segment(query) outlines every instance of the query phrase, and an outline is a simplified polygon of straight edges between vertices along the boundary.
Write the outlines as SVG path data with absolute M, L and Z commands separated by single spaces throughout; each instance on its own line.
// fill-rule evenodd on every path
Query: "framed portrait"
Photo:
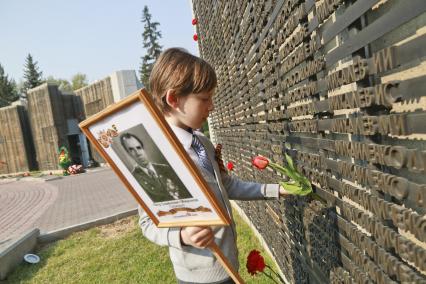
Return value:
M 155 105 L 150 95 L 146 90 L 142 89 L 80 123 L 80 128 L 97 150 L 101 154 L 134 197 L 158 227 L 175 227 L 213 225 L 230 225 L 230 219 L 225 209 L 220 206 L 200 172 L 186 152 L 165 120 L 163 115 Z

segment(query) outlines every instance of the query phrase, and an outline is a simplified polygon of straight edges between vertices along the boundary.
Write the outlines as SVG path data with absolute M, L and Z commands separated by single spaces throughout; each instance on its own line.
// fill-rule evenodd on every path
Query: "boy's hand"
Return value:
M 286 197 L 291 195 L 292 194 L 287 191 L 280 185 L 279 190 L 279 196 L 282 197 Z
M 181 242 L 185 245 L 190 245 L 199 248 L 205 248 L 209 246 L 214 240 L 214 236 L 213 231 L 211 227 L 183 227 L 185 228 L 181 228 L 180 234 L 181 238 Z

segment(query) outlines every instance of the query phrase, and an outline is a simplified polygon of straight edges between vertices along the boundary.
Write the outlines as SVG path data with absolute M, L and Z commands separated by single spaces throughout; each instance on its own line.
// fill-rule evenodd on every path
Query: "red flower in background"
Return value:
M 192 25 L 194 25 L 198 24 L 198 20 L 195 18 L 193 19 L 192 20 Z
M 195 34 L 193 36 L 194 41 L 198 41 L 198 36 L 199 35 Z
M 269 164 L 269 160 L 266 158 L 262 156 L 257 156 L 253 158 L 252 161 L 253 166 L 261 170 L 265 169 L 268 165 Z
M 248 272 L 252 275 L 258 274 L 256 273 L 258 272 L 263 272 L 266 266 L 265 264 L 264 259 L 260 254 L 260 252 L 256 250 L 252 250 L 249 254 L 247 258 L 247 262 L 246 265 Z
M 234 166 L 234 165 L 230 160 L 227 164 L 227 169 L 231 171 L 233 170 Z

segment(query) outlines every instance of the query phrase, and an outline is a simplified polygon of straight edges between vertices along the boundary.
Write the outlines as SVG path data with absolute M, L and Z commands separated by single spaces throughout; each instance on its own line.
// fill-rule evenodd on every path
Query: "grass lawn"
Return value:
M 116 222 L 112 224 L 98 227 L 71 235 L 69 238 L 45 246 L 38 249 L 37 253 L 41 258 L 41 262 L 34 265 L 23 263 L 8 277 L 7 283 L 113 283 L 176 283 L 171 263 L 168 256 L 168 248 L 160 247 L 151 243 L 143 237 L 137 223 L 137 217 L 131 217 Z M 267 264 L 273 263 L 245 222 L 239 217 L 238 213 L 234 212 L 238 233 L 238 245 L 240 253 L 240 274 L 247 283 L 272 283 L 265 275 L 258 274 L 255 278 L 248 274 L 245 266 L 247 254 L 253 249 L 260 250 Z

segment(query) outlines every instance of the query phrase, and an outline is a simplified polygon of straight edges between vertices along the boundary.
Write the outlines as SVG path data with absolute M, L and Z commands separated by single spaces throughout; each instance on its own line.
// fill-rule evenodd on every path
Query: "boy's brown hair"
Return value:
M 210 92 L 217 86 L 217 79 L 216 74 L 211 65 L 202 59 L 191 54 L 185 50 L 180 48 L 170 48 L 163 52 L 156 61 L 153 68 L 149 79 L 150 91 L 156 104 L 164 114 L 171 110 L 165 99 L 166 91 L 172 88 L 177 96 L 186 96 L 192 93 L 196 94 L 204 92 Z

